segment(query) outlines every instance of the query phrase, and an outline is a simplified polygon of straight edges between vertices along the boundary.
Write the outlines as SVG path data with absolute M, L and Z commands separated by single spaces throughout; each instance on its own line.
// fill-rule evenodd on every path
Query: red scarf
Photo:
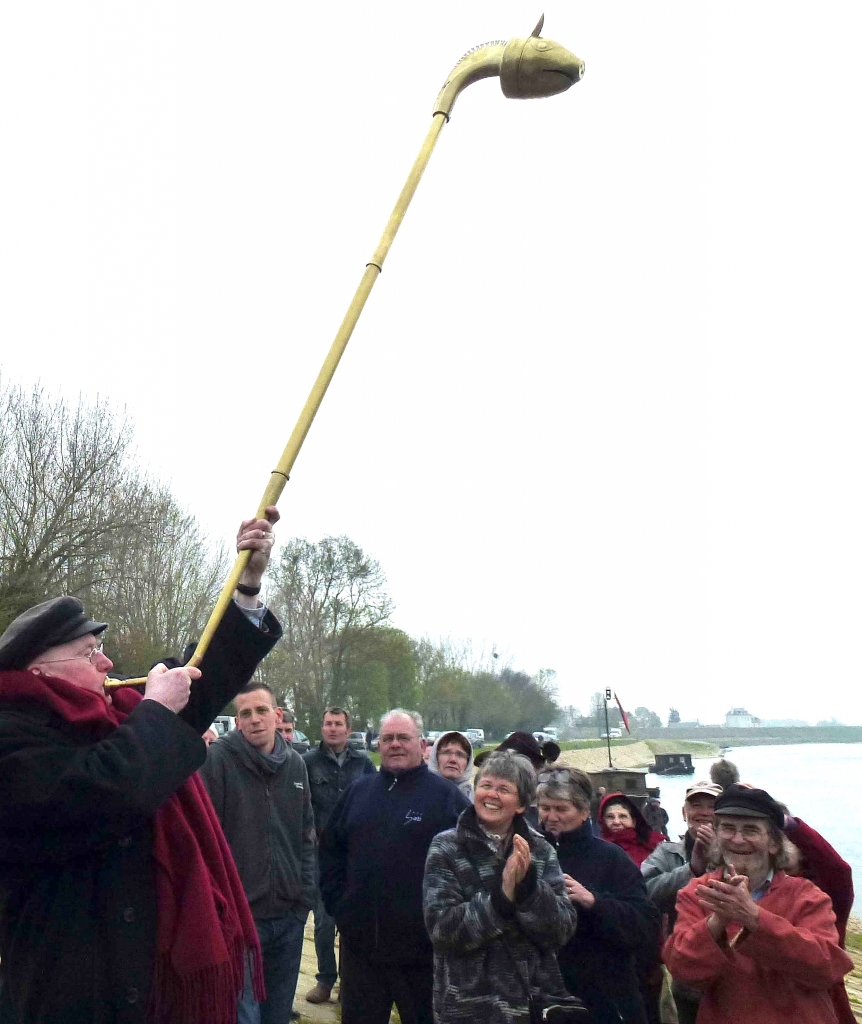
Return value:
M 245 954 L 250 953 L 253 993 L 259 1002 L 265 997 L 261 953 L 255 925 L 228 845 L 206 789 L 196 772 L 159 807 L 155 815 L 153 854 L 156 866 L 157 936 L 150 1014 L 155 1024 L 236 1024 L 237 998 L 243 987 Z M 142 698 L 132 689 L 116 690 L 109 705 L 100 694 L 52 677 L 49 681 L 33 672 L 4 672 L 0 678 L 0 699 L 34 701 L 48 708 L 95 743 L 111 734 Z

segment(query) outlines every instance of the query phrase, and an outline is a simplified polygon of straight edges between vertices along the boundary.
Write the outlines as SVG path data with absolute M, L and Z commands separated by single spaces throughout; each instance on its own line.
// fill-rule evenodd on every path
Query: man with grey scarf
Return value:
M 235 696 L 237 729 L 211 745 L 201 774 L 229 843 L 261 941 L 267 997 L 264 1003 L 256 1003 L 247 983 L 238 1011 L 238 1024 L 282 1024 L 290 1019 L 302 952 L 304 925 L 315 896 L 315 829 L 305 762 L 275 730 L 282 714 L 272 691 L 266 685 L 252 683 Z

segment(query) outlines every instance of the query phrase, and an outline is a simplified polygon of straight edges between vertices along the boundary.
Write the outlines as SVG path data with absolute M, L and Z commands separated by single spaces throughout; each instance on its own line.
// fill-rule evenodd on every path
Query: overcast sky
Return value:
M 837 718 L 862 725 L 862 535 L 860 289 L 860 4 L 579 2 L 548 0 L 545 33 L 586 61 L 586 78 L 563 96 L 531 102 L 505 100 L 495 79 L 472 85 L 460 98 L 281 500 L 281 536 L 347 534 L 382 563 L 396 607 L 394 623 L 413 635 L 448 636 L 498 650 L 523 669 L 556 668 L 562 701 L 585 708 L 593 691 L 611 685 L 625 702 L 715 723 L 732 704 L 764 717 Z M 6 379 L 108 400 L 133 418 L 141 459 L 218 538 L 255 508 L 430 122 L 435 97 L 456 60 L 476 43 L 529 34 L 542 9 L 521 2 L 302 4 L 79 1 L 5 5 L 0 10 L 0 370 Z

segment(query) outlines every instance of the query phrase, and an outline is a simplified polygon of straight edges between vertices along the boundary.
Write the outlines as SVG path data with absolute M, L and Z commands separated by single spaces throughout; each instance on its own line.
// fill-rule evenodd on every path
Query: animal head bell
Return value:
M 564 92 L 584 76 L 585 63 L 558 43 L 539 37 L 545 20 L 543 15 L 530 37 L 510 40 L 504 49 L 500 71 L 501 90 L 509 98 L 539 98 Z

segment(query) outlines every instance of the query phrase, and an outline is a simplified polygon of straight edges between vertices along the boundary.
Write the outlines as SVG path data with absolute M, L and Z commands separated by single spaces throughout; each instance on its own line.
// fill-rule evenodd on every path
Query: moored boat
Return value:
M 655 754 L 655 763 L 648 765 L 648 772 L 659 775 L 689 775 L 694 773 L 691 754 L 684 753 Z

